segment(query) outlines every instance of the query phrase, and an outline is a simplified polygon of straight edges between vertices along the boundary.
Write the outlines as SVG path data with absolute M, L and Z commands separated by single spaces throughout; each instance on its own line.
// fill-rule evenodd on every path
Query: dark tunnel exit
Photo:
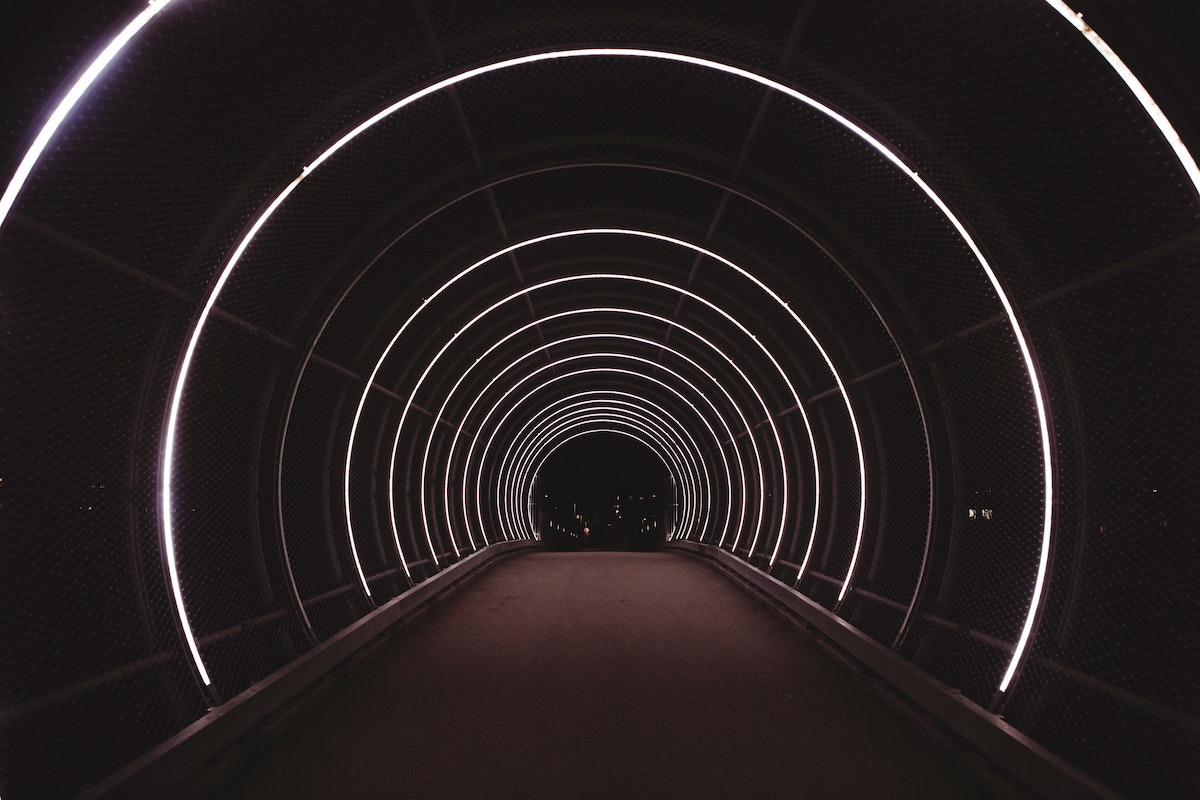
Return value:
M 610 432 L 596 432 L 576 438 L 559 447 L 547 458 L 539 472 L 534 498 L 539 530 L 546 545 L 555 550 L 611 549 L 622 550 L 654 550 L 662 542 L 670 525 L 673 490 L 667 471 L 659 457 L 645 445 L 621 434 Z

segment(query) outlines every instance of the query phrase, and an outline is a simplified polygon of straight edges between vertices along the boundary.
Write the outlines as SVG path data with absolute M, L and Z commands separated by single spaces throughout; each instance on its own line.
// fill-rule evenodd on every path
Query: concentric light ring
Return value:
M 505 518 L 513 535 L 519 535 L 522 526 L 528 523 L 530 535 L 536 535 L 536 523 L 530 518 L 518 519 L 520 508 L 528 505 L 534 485 L 533 478 L 546 448 L 556 449 L 555 440 L 570 431 L 592 427 L 599 423 L 625 425 L 642 431 L 650 441 L 645 443 L 660 459 L 670 464 L 669 472 L 687 480 L 692 523 L 702 531 L 708 520 L 699 521 L 699 511 L 711 509 L 712 483 L 697 453 L 684 448 L 681 441 L 672 443 L 662 422 L 642 414 L 640 409 L 630 403 L 612 404 L 597 400 L 585 402 L 586 408 L 565 410 L 544 420 L 541 429 L 514 440 L 508 477 L 503 480 L 509 488 L 500 492 L 508 499 L 508 509 Z
M 687 363 L 713 383 L 735 410 L 745 427 L 750 430 L 750 424 L 731 395 L 714 375 L 694 360 L 678 351 L 659 342 L 631 335 L 614 333 L 599 333 L 572 336 L 552 341 L 526 352 L 514 359 L 496 374 L 497 379 L 522 361 L 553 348 L 573 343 L 594 340 L 613 340 L 639 343 L 662 350 Z M 422 519 L 427 538 L 429 537 L 428 520 L 426 513 L 424 488 L 426 481 L 426 469 L 433 439 L 432 429 L 426 443 L 419 484 L 421 493 L 420 500 Z M 762 472 L 762 461 L 756 446 L 752 440 L 756 463 L 759 468 L 759 504 L 757 525 L 761 526 L 765 501 L 764 493 L 765 477 Z M 771 413 L 755 387 L 739 369 L 739 373 L 746 381 L 752 392 L 761 402 L 765 421 L 771 419 Z M 781 466 L 786 459 L 783 445 L 776 428 L 772 425 Z M 452 458 L 454 446 L 458 438 L 457 433 L 451 445 L 448 458 Z M 574 311 L 552 315 L 556 318 L 579 313 Z M 475 406 L 474 401 L 463 416 L 465 420 Z M 529 323 L 524 330 L 537 323 Z M 786 487 L 786 474 L 783 478 Z M 656 315 L 645 314 L 651 318 Z M 441 408 L 444 412 L 445 402 Z
M 229 256 L 197 318 L 178 364 L 167 411 L 160 472 L 160 514 L 165 558 L 169 565 L 176 612 L 187 639 L 193 660 L 206 685 L 210 683 L 192 633 L 178 577 L 171 512 L 171 490 L 176 436 L 185 387 L 199 339 L 229 277 L 259 231 L 305 178 L 358 136 L 396 112 L 424 98 L 478 76 L 526 64 L 572 58 L 605 57 L 643 58 L 686 64 L 743 78 L 800 102 L 844 128 L 902 172 L 935 205 L 955 229 L 991 282 L 1021 351 L 1036 408 L 1041 439 L 1044 482 L 1042 540 L 1037 575 L 1026 619 L 1012 659 L 999 687 L 1004 692 L 1025 652 L 1040 605 L 1046 576 L 1053 528 L 1054 464 L 1049 431 L 1048 408 L 1032 350 L 1013 305 L 995 272 L 964 224 L 930 185 L 887 145 L 845 115 L 810 96 L 774 80 L 742 68 L 709 59 L 667 51 L 629 48 L 583 48 L 530 54 L 486 64 L 442 79 L 392 104 L 360 123 L 320 154 L 267 205 Z M 865 475 L 860 443 L 860 525 L 849 572 L 840 590 L 841 597 L 848 588 L 861 543 L 866 494 Z M 349 469 L 343 486 L 347 525 L 352 524 L 349 518 Z M 361 403 L 352 425 L 351 442 L 361 416 Z M 439 294 L 465 274 L 461 273 L 438 289 Z M 355 552 L 356 568 L 365 587 L 366 582 Z M 845 387 L 838 382 L 845 397 Z

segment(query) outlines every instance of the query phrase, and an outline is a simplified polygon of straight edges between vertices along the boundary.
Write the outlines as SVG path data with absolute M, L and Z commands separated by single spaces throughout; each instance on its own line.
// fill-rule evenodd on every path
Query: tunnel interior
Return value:
M 1198 785 L 1200 541 L 1195 535 L 1200 226 L 1197 22 L 1184 9 L 1093 0 L 1024 0 L 959 8 L 878 0 L 697 4 L 605 1 L 572 11 L 552 2 L 257 3 L 104 1 L 74 14 L 67 2 L 5 12 L 4 196 L 0 197 L 0 609 L 0 796 L 73 797 L 470 555 L 515 539 L 579 549 L 585 512 L 603 525 L 592 545 L 643 550 L 685 541 L 728 552 L 1115 793 L 1188 797 Z
M 616 428 L 599 428 L 570 438 L 547 456 L 536 473 L 532 501 L 536 509 L 540 538 L 551 548 L 569 550 L 597 548 L 631 550 L 653 550 L 669 535 L 668 523 L 675 518 L 675 491 L 664 463 L 649 447 Z M 612 424 L 605 415 L 594 420 L 598 424 Z

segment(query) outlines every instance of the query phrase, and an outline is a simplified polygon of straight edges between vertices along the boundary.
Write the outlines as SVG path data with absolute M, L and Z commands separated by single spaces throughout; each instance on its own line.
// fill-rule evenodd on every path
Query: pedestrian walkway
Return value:
M 854 676 L 711 566 L 674 552 L 605 552 L 555 553 L 535 551 L 497 564 L 391 642 L 373 660 L 254 759 L 218 796 L 225 798 L 790 798 L 977 798 L 986 792 L 867 691 Z

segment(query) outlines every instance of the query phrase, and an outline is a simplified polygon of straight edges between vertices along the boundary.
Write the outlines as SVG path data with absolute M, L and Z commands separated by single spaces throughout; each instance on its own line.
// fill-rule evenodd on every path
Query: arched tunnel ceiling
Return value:
M 1180 10 L 1078 3 L 1093 31 L 1058 3 L 926 4 L 801 2 L 719 6 L 603 2 L 570 12 L 549 2 L 510 8 L 464 2 L 293 4 L 176 0 L 147 7 L 105 2 L 77 15 L 30 9 L 12 17 L 5 70 L 11 88 L 0 240 L 7 433 L 0 459 L 6 608 L 13 609 L 6 740 L 0 782 L 6 797 L 46 779 L 38 738 L 85 719 L 124 719 L 132 697 L 149 711 L 138 732 L 85 752 L 59 790 L 97 779 L 386 601 L 486 544 L 543 534 L 534 490 L 538 464 L 572 435 L 616 429 L 661 457 L 678 504 L 668 535 L 727 548 L 1121 791 L 1175 791 L 1195 778 L 1178 757 L 1196 737 L 1195 640 L 1161 604 L 1196 611 L 1195 544 L 1179 535 L 1194 488 L 1196 416 L 1182 388 L 1195 382 L 1197 206 L 1194 22 Z M 1119 698 L 1105 723 L 1147 742 L 1143 769 L 1110 745 L 1075 744 L 1100 698 Z M 59 121 L 51 112 L 91 62 L 103 67 Z M 84 698 L 82 710 L 66 711 L 57 697 Z

